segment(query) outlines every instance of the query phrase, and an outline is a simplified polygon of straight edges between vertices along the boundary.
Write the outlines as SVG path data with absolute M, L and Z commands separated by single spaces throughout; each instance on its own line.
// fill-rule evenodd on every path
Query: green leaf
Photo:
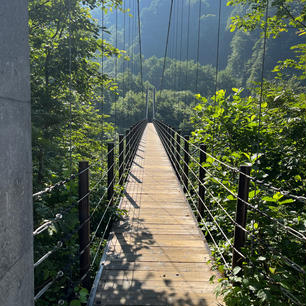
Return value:
M 282 198 L 284 196 L 279 192 L 278 192 L 273 195 L 273 199 L 274 199 L 278 200 Z
M 211 164 L 215 161 L 214 160 L 212 157 L 208 156 L 206 160 L 206 162 Z
M 212 275 L 209 279 L 209 282 L 212 283 L 213 283 L 215 278 L 216 278 L 216 275 Z
M 269 271 L 273 274 L 275 274 L 276 268 L 270 267 L 269 266 Z
M 257 297 L 261 299 L 260 300 L 264 302 L 265 300 L 266 302 L 267 296 L 266 292 L 262 289 L 260 289 L 257 293 Z
M 281 205 L 295 202 L 295 200 L 291 199 L 286 199 L 288 200 L 280 201 L 279 204 Z
M 255 286 L 249 285 L 248 288 L 252 291 L 254 292 L 258 289 L 254 287 Z
M 233 269 L 233 274 L 236 275 L 242 270 L 241 267 L 237 266 Z
M 263 201 L 271 202 L 275 202 L 278 201 L 274 198 L 267 196 L 263 197 L 262 198 Z
M 70 302 L 70 306 L 82 306 L 80 301 L 78 300 L 73 300 Z

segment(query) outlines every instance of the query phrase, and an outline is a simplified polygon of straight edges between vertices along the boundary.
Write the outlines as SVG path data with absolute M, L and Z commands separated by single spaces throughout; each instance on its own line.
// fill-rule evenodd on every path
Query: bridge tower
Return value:
M 11 0 L 9 1 L 0 1 L 0 137 L 0 248 L 1 252 L 0 261 L 0 305 L 11 306 L 21 305 L 26 306 L 33 306 L 33 248 L 32 181 L 31 132 L 30 74 L 28 35 L 28 0 Z

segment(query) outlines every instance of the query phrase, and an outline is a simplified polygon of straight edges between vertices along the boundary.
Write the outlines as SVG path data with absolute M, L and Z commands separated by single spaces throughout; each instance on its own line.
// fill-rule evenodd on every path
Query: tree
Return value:
M 33 150 L 33 188 L 35 192 L 77 173 L 77 162 L 84 159 L 90 162 L 91 183 L 100 176 L 105 163 L 99 159 L 106 151 L 105 140 L 113 136 L 114 127 L 111 123 L 105 122 L 107 116 L 101 112 L 102 97 L 101 88 L 113 90 L 113 84 L 108 75 L 102 74 L 97 58 L 102 57 L 118 56 L 120 52 L 107 42 L 100 39 L 101 29 L 89 12 L 103 4 L 105 10 L 114 5 L 121 5 L 119 0 L 100 1 L 96 0 L 81 1 L 75 0 L 29 0 L 29 21 L 31 57 L 31 66 Z M 55 305 L 63 295 L 69 300 L 78 294 L 79 287 L 74 289 L 72 284 L 79 277 L 77 264 L 78 256 L 77 230 L 78 222 L 75 200 L 77 192 L 77 184 L 73 180 L 53 192 L 34 199 L 34 224 L 36 228 L 59 213 L 63 214 L 61 222 L 55 223 L 35 238 L 34 258 L 35 262 L 57 244 L 58 248 L 53 255 L 35 269 L 35 294 L 57 275 L 58 271 L 64 271 L 64 276 L 55 284 L 37 301 L 37 305 Z M 99 208 L 96 217 L 104 213 L 104 208 Z M 92 203 L 96 200 L 96 195 L 92 194 Z M 97 188 L 103 188 L 103 181 Z M 98 220 L 92 219 L 93 226 Z M 97 240 L 101 238 L 97 232 Z
M 274 71 L 278 72 L 287 68 L 294 68 L 300 72 L 300 79 L 305 79 L 306 72 L 306 45 L 302 39 L 306 34 L 306 0 L 276 0 L 268 1 L 246 0 L 233 0 L 227 2 L 227 5 L 238 6 L 243 5 L 248 7 L 248 11 L 240 15 L 237 15 L 231 18 L 231 31 L 238 29 L 249 32 L 258 28 L 266 30 L 267 38 L 271 37 L 275 38 L 280 36 L 284 32 L 289 32 L 291 28 L 294 28 L 296 37 L 298 43 L 297 43 L 289 47 L 296 53 L 296 57 L 280 61 L 278 66 L 275 67 Z M 267 12 L 267 22 L 265 21 L 266 17 Z
M 31 59 L 31 73 L 33 128 L 33 144 L 34 188 L 40 188 L 46 183 L 50 183 L 51 178 L 59 178 L 54 173 L 62 175 L 64 168 L 67 168 L 67 159 L 70 155 L 69 147 L 73 147 L 76 153 L 78 141 L 75 137 L 71 138 L 71 134 L 77 133 L 77 128 L 86 123 L 86 118 L 79 116 L 78 111 L 91 112 L 97 122 L 101 122 L 101 117 L 97 117 L 96 107 L 103 101 L 98 94 L 100 87 L 109 87 L 111 83 L 109 77 L 100 73 L 99 68 L 99 63 L 93 60 L 99 54 L 103 56 L 109 56 L 119 54 L 117 50 L 105 41 L 103 43 L 99 38 L 99 27 L 90 15 L 90 9 L 99 6 L 100 1 L 83 1 L 83 5 L 77 0 L 66 1 L 60 0 L 53 1 L 31 0 L 29 4 L 29 16 Z M 117 5 L 120 1 L 108 1 L 105 5 Z

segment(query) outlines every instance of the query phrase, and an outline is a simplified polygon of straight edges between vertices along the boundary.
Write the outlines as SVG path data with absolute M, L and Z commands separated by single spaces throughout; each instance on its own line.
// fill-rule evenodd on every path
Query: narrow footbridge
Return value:
M 225 297 L 216 297 L 217 279 L 226 277 L 232 281 L 233 286 L 242 279 L 247 262 L 259 266 L 261 271 L 265 271 L 265 261 L 268 256 L 276 267 L 268 270 L 273 274 L 276 269 L 284 269 L 299 282 L 305 275 L 302 255 L 298 262 L 292 260 L 290 252 L 282 253 L 270 244 L 271 236 L 265 237 L 257 230 L 261 221 L 269 221 L 269 229 L 279 241 L 273 241 L 273 244 L 291 241 L 302 248 L 306 240 L 304 233 L 297 228 L 284 224 L 283 220 L 274 217 L 264 206 L 258 207 L 259 199 L 249 197 L 260 185 L 262 193 L 286 196 L 290 203 L 294 201 L 305 202 L 305 197 L 290 194 L 250 175 L 251 165 L 243 165 L 237 168 L 208 153 L 205 144 L 196 145 L 169 126 L 155 119 L 152 123 L 142 120 L 120 135 L 117 143 L 108 143 L 108 151 L 104 158 L 90 164 L 86 161 L 79 162 L 79 172 L 33 195 L 34 201 L 59 199 L 60 190 L 78 178 L 78 200 L 60 204 L 53 210 L 54 216 L 42 219 L 33 232 L 34 242 L 39 239 L 44 248 L 34 248 L 35 293 L 34 300 L 39 306 L 57 300 L 56 305 L 79 305 L 86 302 L 88 306 L 117 306 L 121 305 L 138 306 L 150 305 L 159 306 L 199 306 L 224 305 Z M 224 171 L 230 171 L 233 182 L 229 184 L 221 178 Z M 90 171 L 99 165 L 103 171 L 96 177 L 90 177 Z M 296 300 L 287 289 L 282 287 L 282 295 L 289 300 Z M 74 226 L 64 230 L 68 217 L 75 221 Z M 269 278 L 269 286 L 274 286 L 273 279 Z M 229 197 L 218 197 L 225 192 Z M 247 222 L 247 211 L 252 221 Z M 54 230 L 54 234 L 49 234 L 49 229 Z M 55 298 L 52 292 L 59 292 Z
M 194 305 L 198 306 L 211 305 L 219 305 L 214 293 L 215 285 L 210 283 L 209 280 L 213 273 L 208 262 L 210 258 L 208 246 L 188 203 L 179 181 L 153 124 L 149 123 L 146 127 L 133 162 L 122 199 L 119 207 L 127 211 L 126 216 L 113 225 L 101 263 L 101 270 L 96 279 L 92 292 L 90 305 Z

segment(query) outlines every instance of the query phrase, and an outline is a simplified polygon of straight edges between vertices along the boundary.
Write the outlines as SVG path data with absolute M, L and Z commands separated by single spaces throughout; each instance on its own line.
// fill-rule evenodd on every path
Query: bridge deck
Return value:
M 195 220 L 164 149 L 153 125 L 148 123 L 132 167 L 124 197 L 120 207 L 128 211 L 128 215 L 113 228 L 109 241 L 102 275 L 98 285 L 94 306 L 107 305 L 185 305 L 192 306 L 219 305 L 213 292 L 215 286 L 209 283 L 209 278 L 213 275 L 207 262 L 209 254 L 206 244 L 198 228 Z

